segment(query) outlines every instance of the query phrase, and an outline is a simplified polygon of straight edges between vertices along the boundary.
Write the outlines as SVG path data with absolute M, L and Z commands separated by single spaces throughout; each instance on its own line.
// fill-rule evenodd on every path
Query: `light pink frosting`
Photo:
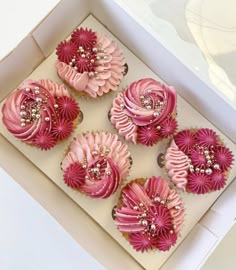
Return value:
M 77 136 L 72 142 L 68 153 L 62 162 L 62 168 L 64 171 L 73 163 L 78 162 L 82 164 L 87 164 L 86 168 L 87 178 L 85 178 L 85 182 L 83 184 L 80 188 L 81 191 L 92 197 L 97 198 L 105 198 L 109 196 L 116 191 L 121 182 L 128 176 L 129 172 L 130 165 L 129 158 L 130 154 L 127 149 L 127 145 L 119 141 L 117 135 L 113 135 L 109 133 L 101 132 L 99 133 L 89 133 L 82 135 Z M 105 162 L 108 162 L 110 174 L 108 175 L 104 173 L 101 180 L 94 180 L 89 172 L 90 169 L 98 162 L 102 164 Z
M 116 44 L 114 41 L 107 37 L 97 33 L 97 44 L 103 48 L 106 52 L 107 58 L 105 59 L 101 58 L 101 59 L 95 63 L 99 65 L 95 69 L 98 79 L 89 76 L 89 72 L 79 73 L 73 68 L 69 65 L 65 63 L 61 62 L 57 60 L 55 65 L 59 76 L 77 91 L 84 91 L 89 95 L 94 98 L 101 96 L 105 93 L 109 92 L 110 90 L 115 91 L 120 83 L 121 79 L 123 78 L 124 66 L 125 63 L 122 51 Z
M 137 142 L 137 132 L 138 126 L 146 126 L 151 124 L 156 126 L 161 124 L 168 116 L 172 115 L 175 110 L 176 106 L 176 95 L 174 87 L 169 87 L 151 78 L 146 78 L 138 81 L 133 82 L 122 94 L 118 94 L 117 98 L 113 102 L 113 106 L 111 110 L 111 121 L 115 126 L 118 130 L 119 134 L 125 137 L 126 139 L 135 143 Z M 144 105 L 146 100 L 148 104 Z
M 126 140 L 131 141 L 136 144 L 137 140 L 137 126 L 132 122 L 130 117 L 128 117 L 123 111 L 123 107 L 120 105 L 123 104 L 124 96 L 124 94 L 122 92 L 118 94 L 118 95 L 113 101 L 113 106 L 111 110 L 111 123 L 115 125 L 116 129 L 118 130 L 120 135 L 124 136 Z
M 168 174 L 172 180 L 175 185 L 179 188 L 185 191 L 186 189 L 187 181 L 188 183 L 187 178 L 189 167 L 188 156 L 180 150 L 179 149 L 174 140 L 173 139 L 170 146 L 167 150 L 167 152 L 165 156 L 165 166 L 168 172 Z
M 2 117 L 3 122 L 8 130 L 17 138 L 30 144 L 32 143 L 32 139 L 41 131 L 47 130 L 50 132 L 52 128 L 52 122 L 55 117 L 55 111 L 54 106 L 56 103 L 56 98 L 62 96 L 70 96 L 68 92 L 64 86 L 61 86 L 49 80 L 41 80 L 37 81 L 29 80 L 25 80 L 20 87 L 15 90 L 7 97 L 2 109 L 3 119 Z M 22 111 L 27 114 L 31 114 L 29 107 L 30 105 L 34 106 L 38 105 L 38 109 L 37 113 L 39 117 L 22 127 L 21 117 Z M 39 88 L 39 94 L 35 89 Z M 49 120 L 45 122 L 45 118 L 49 118 Z M 40 102 L 36 101 L 40 98 Z

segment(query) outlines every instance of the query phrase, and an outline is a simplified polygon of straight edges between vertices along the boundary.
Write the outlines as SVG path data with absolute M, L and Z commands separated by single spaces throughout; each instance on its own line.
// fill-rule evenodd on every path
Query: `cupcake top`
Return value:
M 179 235 L 184 221 L 184 210 L 181 199 L 175 190 L 170 189 L 166 181 L 161 177 L 156 177 L 154 176 L 145 180 L 143 178 L 134 180 L 123 188 L 115 213 L 115 222 L 117 227 L 123 234 L 133 247 L 137 251 L 143 252 L 148 250 L 157 249 L 161 251 L 167 251 L 175 244 Z
M 189 129 L 181 131 L 175 135 L 169 147 L 165 156 L 165 166 L 172 181 L 179 189 L 198 194 L 202 194 L 213 191 L 222 189 L 225 186 L 228 174 L 233 163 L 233 154 L 222 142 L 216 132 L 208 128 L 203 128 L 199 129 Z
M 59 76 L 70 86 L 75 90 L 81 93 L 81 92 L 95 98 L 109 92 L 110 90 L 115 91 L 120 83 L 120 82 L 123 77 L 125 69 L 125 63 L 123 53 L 116 43 L 108 37 L 86 28 L 77 28 L 71 35 L 70 39 L 60 42 L 56 49 L 56 53 L 58 57 L 55 65 Z
M 120 135 L 124 136 L 126 140 L 135 143 L 133 144 L 140 143 L 147 146 L 152 146 L 162 139 L 173 135 L 177 128 L 177 123 L 175 119 L 176 99 L 176 94 L 173 87 L 169 87 L 151 78 L 146 78 L 134 82 L 116 97 L 113 102 L 113 105 L 110 112 L 111 114 L 111 121 L 118 131 Z
M 6 99 L 2 109 L 2 120 L 7 129 L 11 133 L 17 138 L 26 143 L 36 147 L 42 150 L 50 150 L 57 142 L 66 138 L 71 134 L 73 127 L 73 122 L 79 114 L 79 107 L 75 100 L 70 95 L 67 89 L 63 85 L 59 85 L 51 80 L 41 80 L 37 81 L 29 80 L 25 80 L 20 87 L 13 91 Z
M 118 136 L 103 132 L 99 132 L 95 133 L 88 133 L 76 136 L 69 147 L 69 150 L 61 165 L 63 172 L 64 181 L 66 185 L 74 189 L 78 189 L 83 193 L 93 198 L 106 198 L 113 194 L 118 188 L 122 181 L 126 179 L 129 173 L 130 166 L 130 155 L 127 145 L 118 140 Z

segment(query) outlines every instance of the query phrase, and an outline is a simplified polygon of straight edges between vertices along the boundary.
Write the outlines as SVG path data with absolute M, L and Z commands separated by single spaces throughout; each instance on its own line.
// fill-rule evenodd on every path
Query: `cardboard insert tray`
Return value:
M 117 133 L 108 120 L 108 114 L 113 99 L 122 89 L 135 80 L 146 77 L 151 77 L 158 80 L 162 80 L 154 73 L 142 62 L 126 47 L 113 36 L 111 32 L 100 23 L 90 14 L 79 26 L 87 27 L 112 37 L 124 51 L 125 59 L 129 66 L 128 74 L 124 78 L 121 83 L 118 91 L 106 95 L 96 100 L 84 97 L 77 98 L 84 116 L 82 123 L 76 129 L 71 137 L 48 152 L 41 151 L 35 148 L 28 146 L 14 138 L 6 129 L 2 124 L 0 130 L 3 136 L 9 141 L 28 158 L 31 162 L 54 182 L 59 187 L 81 207 L 104 229 L 145 269 L 151 270 L 160 268 L 168 259 L 174 251 L 194 227 L 224 190 L 198 196 L 193 194 L 181 193 L 182 198 L 186 209 L 186 214 L 182 234 L 174 248 L 167 252 L 160 252 L 156 251 L 145 253 L 136 252 L 122 236 L 116 228 L 110 212 L 116 203 L 119 195 L 119 189 L 114 196 L 104 200 L 95 200 L 87 197 L 76 191 L 69 188 L 64 184 L 60 167 L 60 163 L 65 155 L 65 151 L 73 136 L 83 132 L 101 130 L 113 133 Z M 139 145 L 128 144 L 133 161 L 133 165 L 131 169 L 130 175 L 126 182 L 137 177 L 149 177 L 153 175 L 160 175 L 168 179 L 165 171 L 159 168 L 157 161 L 157 157 L 159 153 L 165 151 L 169 141 L 167 140 L 151 148 Z M 182 98 L 178 95 L 178 120 L 180 129 L 192 127 L 208 127 L 214 129 L 224 140 L 227 146 L 236 152 L 236 148 L 234 144 L 218 130 L 205 118 Z M 49 78 L 59 83 L 63 83 L 57 75 L 54 65 L 56 58 L 55 50 L 30 74 L 29 78 L 36 79 Z M 236 174 L 236 169 L 234 165 L 229 178 L 228 184 L 232 181 Z

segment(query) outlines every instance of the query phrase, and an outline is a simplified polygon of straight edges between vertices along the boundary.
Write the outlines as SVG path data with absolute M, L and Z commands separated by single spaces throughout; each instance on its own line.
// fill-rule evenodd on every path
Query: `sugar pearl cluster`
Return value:
M 96 33 L 91 30 L 81 28 L 74 30 L 69 41 L 62 41 L 57 47 L 57 51 L 58 59 L 63 62 L 70 65 L 72 67 L 79 73 L 88 72 L 89 77 L 93 77 L 97 80 L 99 80 L 98 72 L 96 71 L 96 67 L 103 64 L 108 58 L 106 51 L 101 45 L 102 44 L 97 43 L 97 38 Z
M 27 93 L 27 97 L 26 98 L 20 106 L 20 116 L 21 126 L 24 127 L 28 124 L 30 124 L 35 121 L 37 121 L 40 117 L 41 119 L 41 113 L 42 109 L 45 112 L 43 121 L 48 122 L 51 120 L 50 117 L 51 115 L 53 117 L 55 122 L 55 118 L 56 110 L 53 114 L 49 113 L 46 107 L 47 102 L 49 97 L 50 97 L 50 95 L 44 88 L 41 92 L 39 86 L 36 86 L 31 89 L 30 87 L 25 87 L 25 92 Z M 58 106 L 55 102 L 54 106 L 55 110 Z M 48 131 L 48 128 L 44 129 Z

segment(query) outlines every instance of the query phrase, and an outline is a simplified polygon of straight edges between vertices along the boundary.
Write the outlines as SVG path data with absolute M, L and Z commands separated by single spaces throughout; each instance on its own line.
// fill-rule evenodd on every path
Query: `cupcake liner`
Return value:
M 170 189 L 164 178 L 154 176 L 148 179 L 142 178 L 135 179 L 122 188 L 122 190 L 116 206 L 113 208 L 112 215 L 118 229 L 126 240 L 130 242 L 131 246 L 137 251 L 145 252 L 156 249 L 163 251 L 169 250 L 175 243 L 180 234 L 183 225 L 184 215 L 184 210 L 182 200 L 175 190 Z
M 164 165 L 166 171 L 169 177 L 176 187 L 184 191 L 197 194 L 203 194 L 219 190 L 225 187 L 234 159 L 233 153 L 224 145 L 223 140 L 219 137 L 214 130 L 207 128 L 191 128 L 179 131 L 174 137 L 166 151 Z
M 97 132 L 92 131 L 80 134 L 75 137 L 67 149 L 61 165 L 63 172 L 64 183 L 71 187 L 92 198 L 107 198 L 116 192 L 122 182 L 128 177 L 131 166 L 130 159 L 130 153 L 127 145 L 118 140 L 118 136 L 110 133 L 101 131 Z M 77 170 L 79 174 L 76 174 Z

